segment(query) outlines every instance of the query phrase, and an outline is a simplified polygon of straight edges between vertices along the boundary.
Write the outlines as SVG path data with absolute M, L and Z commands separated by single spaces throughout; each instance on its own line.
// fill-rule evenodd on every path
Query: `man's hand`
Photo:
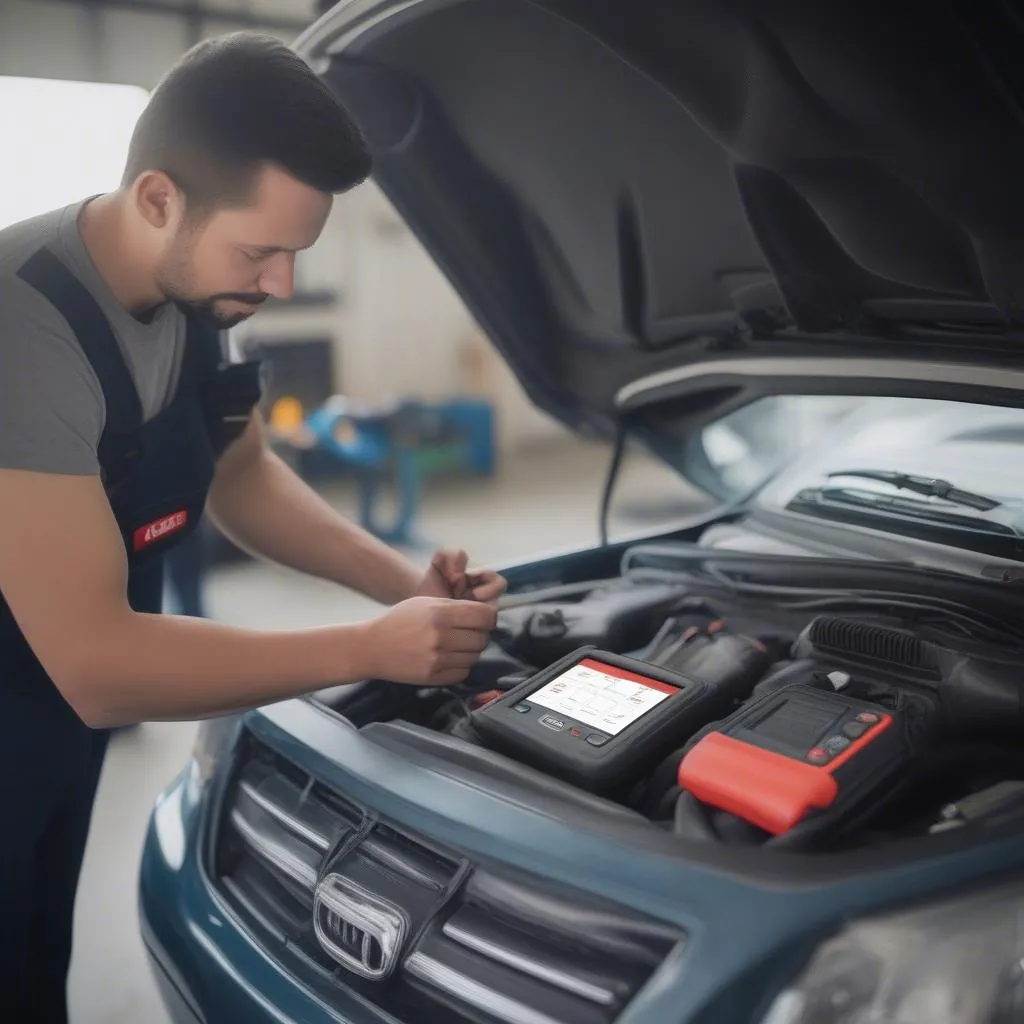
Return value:
M 426 597 L 415 597 L 400 603 L 366 626 L 366 661 L 373 677 L 395 682 L 440 686 L 452 685 L 465 679 L 489 641 L 489 633 L 496 626 L 497 611 L 488 604 L 471 601 L 456 601 Z
M 442 549 L 435 553 L 429 568 L 416 592 L 418 596 L 438 597 L 495 604 L 507 588 L 507 581 L 492 569 L 468 569 L 468 555 L 462 550 Z

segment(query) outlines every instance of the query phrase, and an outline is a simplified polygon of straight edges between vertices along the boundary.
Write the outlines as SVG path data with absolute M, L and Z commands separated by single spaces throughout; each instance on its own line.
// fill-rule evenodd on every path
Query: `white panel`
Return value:
M 132 129 L 148 97 L 145 91 L 133 86 L 0 77 L 0 137 L 19 157 L 0 165 L 0 227 L 61 207 L 78 199 L 115 189 L 120 181 Z

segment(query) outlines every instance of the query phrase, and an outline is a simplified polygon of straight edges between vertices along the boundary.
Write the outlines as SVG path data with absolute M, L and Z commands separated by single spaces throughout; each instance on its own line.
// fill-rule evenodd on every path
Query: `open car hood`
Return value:
M 675 439 L 764 393 L 905 395 L 1015 405 L 1024 400 L 1024 209 L 1024 15 L 1014 1 L 826 0 L 347 0 L 322 19 L 296 45 L 350 108 L 375 153 L 375 179 L 441 266 L 538 405 L 576 429 L 604 435 L 624 420 L 668 454 Z

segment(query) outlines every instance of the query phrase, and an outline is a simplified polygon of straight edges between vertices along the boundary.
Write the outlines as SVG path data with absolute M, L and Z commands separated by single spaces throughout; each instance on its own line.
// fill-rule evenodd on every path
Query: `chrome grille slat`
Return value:
M 326 852 L 330 846 L 330 840 L 328 836 L 319 832 L 293 814 L 274 802 L 251 783 L 243 780 L 239 786 L 241 792 L 285 827 L 296 835 L 310 843 L 321 851 Z
M 617 1000 L 613 990 L 593 984 L 556 967 L 537 961 L 488 939 L 473 933 L 453 920 L 448 920 L 442 930 L 444 935 L 467 948 L 513 969 L 599 1005 L 610 1006 Z
M 414 977 L 438 990 L 467 1004 L 501 1019 L 509 1024 L 565 1024 L 544 1013 L 492 989 L 418 951 L 406 960 L 405 970 Z
M 312 894 L 315 888 L 318 870 L 316 866 L 304 860 L 293 850 L 262 832 L 258 827 L 248 820 L 240 809 L 236 807 L 231 811 L 229 820 L 243 841 L 256 853 L 273 868 L 279 870 Z
M 426 887 L 439 891 L 444 887 L 448 879 L 443 877 L 439 870 L 432 873 L 421 858 L 417 858 L 407 851 L 394 847 L 375 833 L 371 833 L 362 844 L 363 851 L 396 872 Z

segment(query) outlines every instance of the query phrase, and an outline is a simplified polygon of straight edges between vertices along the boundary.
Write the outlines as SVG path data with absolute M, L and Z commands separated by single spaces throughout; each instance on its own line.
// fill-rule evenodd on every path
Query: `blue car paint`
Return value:
M 682 1024 L 699 1020 L 708 1006 L 728 992 L 743 1021 L 781 986 L 818 940 L 851 916 L 950 891 L 1024 865 L 1024 835 L 1005 838 L 966 852 L 935 846 L 935 853 L 906 864 L 843 879 L 754 881 L 733 876 L 711 863 L 696 864 L 665 853 L 641 851 L 610 834 L 580 832 L 523 804 L 512 804 L 468 783 L 414 765 L 371 741 L 310 701 L 290 701 L 247 715 L 246 723 L 256 736 L 349 797 L 413 831 L 486 862 L 502 863 L 584 890 L 683 927 L 689 941 L 665 963 L 620 1018 L 621 1024 Z M 147 836 L 141 875 L 141 908 L 150 951 L 209 1022 L 224 1020 L 329 1022 L 385 1020 L 355 996 L 332 1009 L 292 981 L 258 949 L 214 892 L 200 864 L 207 819 L 217 800 L 217 786 L 198 792 L 187 770 L 160 799 L 177 811 L 185 844 L 181 867 L 174 864 L 177 841 L 155 811 Z

